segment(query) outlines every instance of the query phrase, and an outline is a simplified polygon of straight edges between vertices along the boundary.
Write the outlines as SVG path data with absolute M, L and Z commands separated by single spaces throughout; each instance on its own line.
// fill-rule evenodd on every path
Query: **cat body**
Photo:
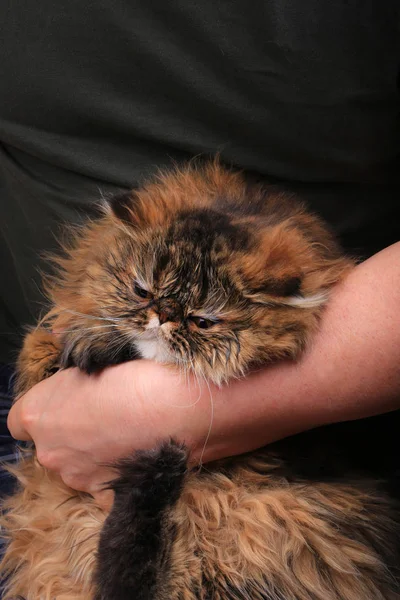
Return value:
M 116 464 L 117 478 L 110 484 L 115 493 L 114 505 L 108 515 L 90 496 L 69 490 L 56 475 L 45 470 L 34 457 L 27 456 L 14 471 L 20 482 L 19 491 L 6 503 L 1 525 L 10 542 L 2 566 L 8 577 L 7 600 L 19 595 L 27 600 L 281 600 L 400 600 L 400 582 L 397 571 L 400 554 L 400 532 L 396 465 L 386 459 L 394 457 L 397 413 L 371 421 L 339 425 L 307 433 L 243 456 L 219 461 L 202 470 L 188 468 L 186 447 L 169 440 L 150 451 L 143 451 Z M 297 359 L 316 330 L 330 291 L 354 265 L 344 256 L 324 224 L 297 201 L 274 188 L 246 182 L 243 176 L 213 163 L 199 168 L 192 166 L 166 173 L 136 191 L 111 198 L 101 218 L 79 231 L 58 262 L 59 271 L 48 287 L 50 310 L 37 329 L 28 334 L 19 359 L 17 389 L 20 394 L 59 368 L 76 366 L 89 373 L 126 360 L 148 357 L 218 384 L 278 359 Z M 378 449 L 371 446 L 370 435 L 379 436 L 379 429 L 386 434 Z

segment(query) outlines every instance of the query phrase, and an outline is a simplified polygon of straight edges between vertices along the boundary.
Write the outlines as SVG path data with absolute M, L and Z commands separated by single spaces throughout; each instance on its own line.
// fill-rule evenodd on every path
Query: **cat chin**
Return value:
M 172 363 L 176 362 L 174 359 L 173 353 L 170 352 L 163 341 L 159 339 L 142 339 L 138 340 L 135 340 L 136 349 L 141 358 L 145 359 L 154 360 L 160 363 Z

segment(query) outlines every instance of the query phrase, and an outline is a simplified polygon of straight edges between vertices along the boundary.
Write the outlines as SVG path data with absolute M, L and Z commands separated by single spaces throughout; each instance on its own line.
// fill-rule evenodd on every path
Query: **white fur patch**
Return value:
M 142 333 L 139 338 L 135 338 L 135 346 L 141 357 L 145 359 L 154 360 L 161 363 L 174 362 L 174 355 L 169 350 L 167 344 L 162 335 L 161 328 L 169 326 L 169 322 L 161 326 L 157 316 L 153 316 L 146 325 L 145 332 Z
M 160 322 L 158 317 L 157 316 L 153 316 L 149 321 L 145 329 L 148 330 L 154 330 L 155 328 L 157 331 L 160 326 Z
M 151 339 L 140 339 L 135 341 L 135 345 L 138 351 L 142 358 L 147 359 L 154 360 L 161 363 L 173 362 L 173 356 L 168 350 L 164 341 L 158 338 Z
M 303 296 L 294 296 L 290 297 L 284 301 L 284 304 L 296 307 L 303 308 L 317 308 L 323 305 L 328 299 L 328 292 L 321 292 L 310 296 L 301 297 Z

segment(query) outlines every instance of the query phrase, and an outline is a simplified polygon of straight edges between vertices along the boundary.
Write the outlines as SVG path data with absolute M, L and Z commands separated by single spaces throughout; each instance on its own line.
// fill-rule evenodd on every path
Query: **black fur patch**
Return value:
M 109 206 L 116 217 L 125 222 L 131 222 L 132 217 L 131 210 L 133 206 L 134 200 L 134 192 L 131 190 L 119 193 L 113 196 L 107 200 Z
M 97 564 L 94 581 L 96 591 L 94 600 L 156 600 L 164 596 L 168 578 L 169 553 L 174 537 L 174 531 L 168 519 L 169 512 L 179 498 L 186 473 L 187 453 L 184 447 L 169 441 L 156 450 L 137 452 L 133 458 L 121 461 L 116 466 L 120 476 L 108 486 L 115 491 L 114 506 L 103 527 L 100 539 Z
M 169 234 L 169 238 L 174 241 L 179 240 L 179 238 L 187 240 L 198 246 L 211 249 L 216 239 L 222 237 L 232 250 L 237 250 L 248 251 L 252 245 L 253 241 L 253 237 L 247 229 L 243 226 L 233 223 L 231 218 L 227 215 L 216 211 L 203 209 L 205 210 L 193 210 L 189 212 L 182 213 L 178 221 L 173 225 Z
M 286 279 L 278 280 L 280 279 L 270 279 L 265 282 L 262 287 L 250 291 L 256 293 L 263 293 L 274 296 L 283 297 L 293 296 L 294 295 L 299 294 L 302 282 L 302 278 L 299 276 L 293 276 Z
M 82 349 L 78 344 L 70 348 L 67 343 L 60 359 L 61 368 L 77 367 L 81 370 L 89 374 L 97 372 L 111 365 L 118 364 L 139 358 L 138 354 L 132 346 L 124 346 L 117 352 L 110 352 L 106 343 L 99 347 L 93 346 L 89 346 Z

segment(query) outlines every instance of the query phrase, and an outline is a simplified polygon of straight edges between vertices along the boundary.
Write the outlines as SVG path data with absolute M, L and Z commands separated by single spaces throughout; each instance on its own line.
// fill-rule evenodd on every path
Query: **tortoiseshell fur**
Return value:
M 345 600 L 400 600 L 400 532 L 396 470 L 394 460 L 397 414 L 359 423 L 339 425 L 311 432 L 240 457 L 218 461 L 201 471 L 188 469 L 186 448 L 172 441 L 119 462 L 117 480 L 112 483 L 116 499 L 108 515 L 90 496 L 74 492 L 28 455 L 14 471 L 20 482 L 18 492 L 6 503 L 1 525 L 9 543 L 1 568 L 9 576 L 4 600 L 20 597 L 30 600 Z M 202 167 L 191 166 L 162 174 L 139 190 L 111 198 L 101 217 L 76 233 L 63 258 L 57 259 L 59 273 L 48 285 L 50 309 L 44 320 L 27 336 L 19 359 L 18 394 L 22 393 L 57 369 L 74 365 L 89 373 L 119 362 L 142 357 L 168 363 L 219 384 L 245 374 L 255 366 L 300 355 L 317 326 L 330 291 L 354 265 L 344 256 L 324 224 L 297 201 L 272 187 L 247 182 L 242 175 L 212 163 Z M 386 440 L 376 448 L 370 441 L 382 428 Z

